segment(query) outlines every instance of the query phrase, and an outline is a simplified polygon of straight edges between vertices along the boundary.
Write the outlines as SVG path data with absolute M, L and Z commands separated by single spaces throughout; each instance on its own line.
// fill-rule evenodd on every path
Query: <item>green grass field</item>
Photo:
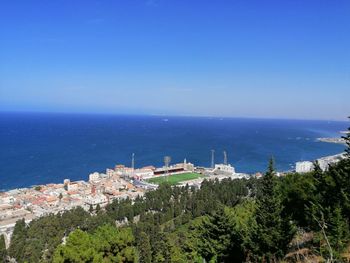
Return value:
M 146 180 L 147 182 L 155 184 L 159 184 L 163 182 L 167 182 L 172 185 L 175 185 L 180 183 L 181 182 L 196 179 L 200 177 L 203 177 L 203 175 L 196 173 L 185 173 L 181 174 L 177 174 L 168 176 L 164 176 L 148 179 Z

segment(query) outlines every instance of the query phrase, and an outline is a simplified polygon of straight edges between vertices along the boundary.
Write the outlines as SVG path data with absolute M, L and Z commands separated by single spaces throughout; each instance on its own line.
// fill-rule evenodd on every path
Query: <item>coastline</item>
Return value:
M 204 180 L 222 180 L 226 178 L 237 179 L 256 177 L 257 178 L 261 177 L 262 173 L 249 174 L 237 173 L 232 165 L 226 164 L 215 164 L 215 168 L 199 167 L 185 161 L 182 163 L 167 167 L 156 168 L 152 166 L 136 169 L 117 164 L 114 169 L 106 169 L 106 173 L 100 173 L 96 172 L 89 175 L 89 180 L 70 181 L 68 178 L 61 183 L 56 184 L 52 183 L 43 185 L 35 185 L 31 187 L 12 189 L 4 192 L 0 192 L 0 234 L 4 234 L 6 239 L 7 245 L 11 237 L 15 223 L 18 219 L 23 219 L 28 223 L 34 219 L 44 216 L 51 213 L 55 214 L 81 206 L 84 210 L 88 211 L 98 206 L 103 207 L 110 203 L 116 199 L 120 200 L 128 198 L 132 200 L 138 197 L 141 197 L 148 191 L 156 189 L 159 186 L 147 182 L 146 179 L 163 176 L 171 176 L 176 174 L 189 172 L 203 174 L 200 178 L 182 181 L 177 184 L 182 187 L 187 184 L 193 187 L 200 188 L 201 184 Z M 323 162 L 325 167 L 329 164 L 339 160 L 340 153 L 336 155 L 318 158 Z M 277 176 L 283 176 L 291 171 L 277 172 Z M 310 160 L 302 163 L 308 163 L 308 169 L 312 169 Z M 172 169 L 174 173 L 167 173 Z
M 337 138 L 323 137 L 319 137 L 321 138 L 317 138 L 316 141 L 321 142 L 330 143 L 341 144 L 345 144 L 346 146 L 346 142 L 344 138 Z
M 200 166 L 210 166 L 210 149 L 215 148 L 217 161 L 223 161 L 223 150 L 228 151 L 228 157 L 239 171 L 249 173 L 265 171 L 269 156 L 274 155 L 278 169 L 282 171 L 289 170 L 296 161 L 302 159 L 309 160 L 324 156 L 334 154 L 343 150 L 342 144 L 321 144 L 314 142 L 317 137 L 336 136 L 340 130 L 344 130 L 347 124 L 312 121 L 229 119 L 224 118 L 221 122 L 217 119 L 166 117 L 169 121 L 165 122 L 160 117 L 134 116 L 106 116 L 37 114 L 26 116 L 20 115 L 15 117 L 5 117 L 0 126 L 3 133 L 4 144 L 0 152 L 4 156 L 0 179 L 0 188 L 4 190 L 27 187 L 34 185 L 53 182 L 58 183 L 67 178 L 74 180 L 81 180 L 92 171 L 102 171 L 107 167 L 113 167 L 115 160 L 130 165 L 130 156 L 133 151 L 136 155 L 136 164 L 140 167 L 152 164 L 158 166 L 162 165 L 164 155 L 170 154 L 175 163 L 186 157 Z

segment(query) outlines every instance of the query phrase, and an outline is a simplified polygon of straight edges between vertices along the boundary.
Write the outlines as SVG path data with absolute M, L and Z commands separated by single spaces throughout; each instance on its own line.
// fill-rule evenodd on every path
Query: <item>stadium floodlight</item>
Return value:
M 215 162 L 214 164 L 215 161 L 214 160 L 215 150 L 212 149 L 211 152 L 211 168 L 214 169 L 214 168 Z
M 164 159 L 165 171 L 165 175 L 168 176 L 169 170 L 169 165 L 171 161 L 171 157 L 169 156 L 165 156 Z

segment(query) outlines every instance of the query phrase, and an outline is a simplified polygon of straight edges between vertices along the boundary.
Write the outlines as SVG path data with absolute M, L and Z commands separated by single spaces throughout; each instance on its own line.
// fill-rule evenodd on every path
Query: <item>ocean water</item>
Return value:
M 162 166 L 164 155 L 171 155 L 172 163 L 181 162 L 185 159 L 199 166 L 210 166 L 211 158 L 210 150 L 214 148 L 216 164 L 222 162 L 224 149 L 228 154 L 228 161 L 240 172 L 252 173 L 265 170 L 270 157 L 274 156 L 277 170 L 290 170 L 296 161 L 311 160 L 328 155 L 336 154 L 344 150 L 344 145 L 317 142 L 315 138 L 340 136 L 339 131 L 347 129 L 349 122 L 253 119 L 229 118 L 134 116 L 25 113 L 0 113 L 0 190 L 54 182 L 62 182 L 66 177 L 72 180 L 87 179 L 89 173 L 96 171 L 102 172 L 107 168 L 119 164 L 131 165 L 131 155 L 135 152 L 135 166 L 140 167 L 148 165 Z

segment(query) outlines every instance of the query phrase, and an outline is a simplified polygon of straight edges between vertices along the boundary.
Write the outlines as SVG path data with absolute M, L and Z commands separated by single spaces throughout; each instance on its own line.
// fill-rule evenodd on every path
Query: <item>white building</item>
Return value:
M 132 176 L 132 175 L 134 171 L 134 169 L 129 167 L 125 167 L 124 165 L 116 165 L 114 170 L 115 172 L 115 174 L 122 176 Z
M 137 178 L 147 179 L 153 177 L 154 173 L 154 171 L 152 169 L 148 168 L 143 168 L 139 169 L 136 169 L 134 172 L 134 176 L 139 177 Z
M 227 164 L 215 164 L 214 171 L 216 173 L 221 173 L 234 174 L 235 172 L 235 171 L 234 167 L 229 164 L 225 165 Z
M 99 204 L 101 206 L 106 205 L 108 201 L 108 199 L 105 195 L 101 194 L 96 194 L 94 195 L 90 195 L 86 196 L 85 200 L 84 200 L 86 205 L 90 206 L 91 204 L 94 207 L 98 205 Z
M 115 171 L 112 169 L 107 168 L 106 170 L 106 174 L 108 178 L 110 178 L 114 176 L 115 175 Z
M 308 161 L 300 161 L 302 162 L 297 162 L 295 168 L 296 172 L 299 173 L 306 173 L 312 171 L 314 168 L 314 166 L 312 162 Z
M 317 161 L 319 164 L 320 168 L 324 171 L 328 170 L 329 166 L 329 165 L 334 164 L 342 160 L 343 159 L 345 159 L 345 154 L 343 153 L 335 155 L 332 156 L 329 156 L 317 159 Z
M 185 158 L 183 164 L 184 170 L 193 172 L 195 168 L 193 164 L 189 162 L 188 163 L 186 159 Z
M 95 182 L 100 180 L 100 174 L 97 172 L 93 172 L 95 173 L 91 173 L 89 176 L 89 181 L 91 182 Z
M 317 159 L 317 161 L 322 171 L 327 171 L 329 167 L 329 165 L 334 164 L 345 158 L 345 154 L 343 153 L 335 155 L 324 157 Z M 297 162 L 295 167 L 296 172 L 301 173 L 306 173 L 311 171 L 314 169 L 314 165 L 313 162 L 307 161 L 300 161 L 302 162 Z
M 70 191 L 75 191 L 79 189 L 79 187 L 78 183 L 74 182 L 70 182 L 67 186 L 67 190 Z

